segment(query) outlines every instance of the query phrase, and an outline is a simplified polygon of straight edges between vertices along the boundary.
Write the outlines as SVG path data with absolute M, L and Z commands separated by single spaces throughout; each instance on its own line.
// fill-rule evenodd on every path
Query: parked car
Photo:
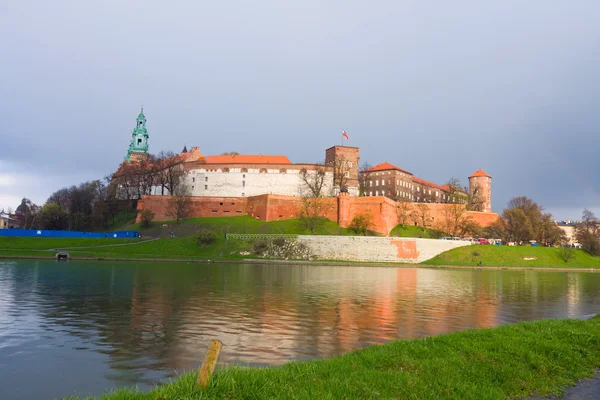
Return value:
M 477 241 L 478 244 L 485 244 L 489 245 L 490 243 L 487 239 L 483 238 L 478 238 Z
M 441 240 L 452 240 L 452 237 L 442 237 Z

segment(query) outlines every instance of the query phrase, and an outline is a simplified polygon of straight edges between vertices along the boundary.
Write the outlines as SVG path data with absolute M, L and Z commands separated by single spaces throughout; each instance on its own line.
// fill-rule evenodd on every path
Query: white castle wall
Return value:
M 266 194 L 274 194 L 290 196 L 301 196 L 301 192 L 305 186 L 302 181 L 299 170 L 290 169 L 283 173 L 278 169 L 267 169 L 267 172 L 262 172 L 258 169 L 248 168 L 248 172 L 242 172 L 241 168 L 230 168 L 228 173 L 219 169 L 213 171 L 200 168 L 189 171 L 184 177 L 184 183 L 190 190 L 193 196 L 240 197 L 256 196 Z M 332 172 L 326 172 L 325 181 L 323 191 L 324 195 L 330 196 L 333 192 L 333 176 Z M 308 171 L 313 174 L 317 172 Z

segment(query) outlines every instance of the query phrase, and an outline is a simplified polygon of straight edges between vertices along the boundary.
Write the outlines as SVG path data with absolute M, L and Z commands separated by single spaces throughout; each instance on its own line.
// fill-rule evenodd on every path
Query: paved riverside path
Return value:
M 551 397 L 533 397 L 529 400 L 546 400 L 551 399 L 574 400 L 600 400 L 600 371 L 594 377 L 583 380 L 576 384 L 576 386 L 565 389 L 565 395 L 560 397 L 555 396 Z

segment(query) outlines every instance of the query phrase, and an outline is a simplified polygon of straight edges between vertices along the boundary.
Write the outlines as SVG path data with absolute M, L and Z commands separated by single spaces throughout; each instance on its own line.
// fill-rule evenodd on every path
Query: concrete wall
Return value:
M 300 168 L 277 168 L 273 169 L 263 168 L 225 168 L 209 169 L 202 168 L 189 170 L 184 177 L 184 185 L 190 189 L 192 196 L 223 197 L 249 197 L 267 194 L 274 194 L 288 196 L 300 196 L 302 191 L 305 186 L 300 177 Z M 330 196 L 333 192 L 333 172 L 326 172 L 323 193 Z M 314 174 L 314 170 L 308 172 Z
M 318 259 L 329 260 L 340 260 L 374 262 L 390 262 L 419 263 L 430 259 L 441 253 L 454 248 L 471 245 L 469 241 L 453 241 L 430 239 L 401 238 L 387 237 L 341 236 L 298 236 L 298 242 L 307 246 Z

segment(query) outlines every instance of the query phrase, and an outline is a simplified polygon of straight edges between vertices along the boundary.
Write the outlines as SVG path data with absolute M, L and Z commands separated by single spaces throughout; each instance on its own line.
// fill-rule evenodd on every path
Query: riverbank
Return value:
M 473 245 L 452 249 L 441 254 L 423 263 L 428 265 L 445 266 L 475 266 L 537 268 L 554 268 L 600 268 L 600 258 L 592 256 L 580 249 L 568 249 L 571 254 L 569 260 L 565 261 L 564 249 L 556 248 L 524 246 Z
M 201 399 L 274 398 L 293 398 L 300 399 L 333 398 L 361 399 L 396 398 L 426 399 L 437 398 L 482 399 L 520 398 L 561 394 L 563 389 L 593 375 L 596 368 L 600 367 L 600 316 L 587 320 L 548 320 L 521 323 L 489 329 L 477 329 L 420 339 L 397 341 L 352 352 L 332 359 L 306 362 L 293 362 L 277 368 L 226 368 L 217 372 L 206 391 L 195 386 L 196 373 L 191 373 L 149 392 L 143 393 L 130 389 L 122 389 L 97 397 L 105 400 L 175 398 Z
M 404 264 L 396 262 L 369 262 L 338 260 L 286 260 L 262 258 L 252 254 L 252 241 L 248 240 L 217 238 L 214 243 L 206 246 L 199 246 L 194 236 L 176 238 L 140 239 L 67 239 L 45 238 L 0 238 L 0 259 L 54 259 L 57 249 L 68 251 L 73 260 L 185 262 L 269 263 L 312 264 L 343 266 L 398 266 L 448 268 L 505 269 L 527 270 L 531 269 L 581 271 L 600 270 L 600 258 L 593 257 L 580 250 L 575 250 L 570 261 L 566 262 L 559 257 L 559 249 L 539 247 L 518 247 L 479 245 L 460 247 L 443 253 L 420 264 Z

